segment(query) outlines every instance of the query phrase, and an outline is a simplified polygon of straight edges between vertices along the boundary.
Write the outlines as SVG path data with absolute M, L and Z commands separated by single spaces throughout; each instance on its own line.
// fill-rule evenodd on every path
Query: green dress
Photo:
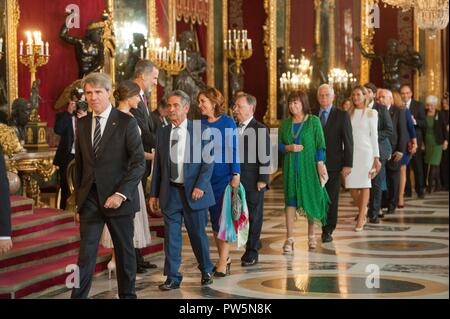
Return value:
M 317 171 L 316 156 L 317 151 L 325 148 L 325 140 L 321 124 L 319 118 L 313 115 L 309 115 L 305 117 L 300 137 L 300 143 L 305 148 L 300 152 L 296 153 L 292 152 L 285 153 L 283 164 L 284 190 L 286 207 L 289 199 L 296 199 L 298 213 L 307 217 L 309 221 L 318 220 L 322 225 L 326 225 L 327 211 L 330 200 L 325 188 L 321 186 L 320 178 Z M 293 121 L 291 117 L 282 122 L 278 134 L 279 144 L 289 145 L 296 139 L 293 135 Z
M 437 144 L 435 135 L 434 128 L 435 121 L 434 116 L 427 116 L 426 121 L 426 125 L 425 148 L 425 163 L 429 165 L 438 166 L 440 165 L 442 156 L 442 149 L 441 145 Z

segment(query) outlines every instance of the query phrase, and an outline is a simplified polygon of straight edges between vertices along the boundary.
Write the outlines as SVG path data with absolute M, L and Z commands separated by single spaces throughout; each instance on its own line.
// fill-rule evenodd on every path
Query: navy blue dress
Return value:
M 416 138 L 416 133 L 413 122 L 410 110 L 408 109 L 406 109 L 405 116 L 406 116 L 407 128 L 409 138 L 408 141 L 409 143 L 412 139 Z M 407 149 L 407 151 L 403 156 L 401 160 L 401 165 L 408 165 L 409 162 L 411 158 L 411 155 L 409 151 Z
M 212 139 L 214 147 L 214 161 L 215 161 L 213 173 L 211 179 L 211 183 L 213 190 L 216 204 L 209 209 L 213 232 L 219 232 L 219 222 L 222 206 L 223 196 L 225 189 L 230 182 L 234 174 L 240 174 L 238 135 L 236 125 L 232 118 L 226 115 L 222 115 L 216 122 L 209 123 L 206 118 L 202 118 L 202 123 L 210 128 L 212 132 Z

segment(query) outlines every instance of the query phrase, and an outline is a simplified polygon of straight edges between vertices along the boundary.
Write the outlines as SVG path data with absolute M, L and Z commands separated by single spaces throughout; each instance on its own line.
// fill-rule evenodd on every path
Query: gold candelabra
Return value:
M 42 66 L 47 64 L 49 60 L 49 44 L 47 41 L 44 46 L 41 36 L 41 32 L 37 31 L 33 31 L 33 37 L 31 31 L 27 31 L 26 34 L 27 38 L 27 42 L 25 46 L 26 51 L 24 55 L 24 43 L 22 40 L 20 43 L 19 59 L 21 63 L 28 67 L 31 75 L 31 79 L 30 86 L 35 82 L 36 78 L 37 69 Z
M 161 47 L 161 40 L 150 35 L 148 42 L 147 55 L 150 59 L 160 69 L 166 71 L 168 75 L 173 76 L 177 75 L 187 67 L 187 50 L 181 50 L 179 42 L 176 42 L 174 36 L 169 43 L 169 47 Z
M 313 68 L 310 63 L 310 60 L 306 58 L 304 54 L 306 50 L 302 49 L 300 59 L 296 57 L 292 54 L 288 60 L 288 66 L 289 72 L 283 73 L 280 79 L 280 88 L 282 92 L 286 94 L 300 89 L 303 90 L 308 90 L 311 82 L 312 72 Z
M 228 39 L 224 41 L 224 52 L 227 59 L 234 60 L 236 69 L 236 74 L 239 75 L 241 71 L 241 66 L 243 61 L 251 57 L 253 52 L 252 45 L 252 40 L 248 38 L 247 30 L 228 30 Z

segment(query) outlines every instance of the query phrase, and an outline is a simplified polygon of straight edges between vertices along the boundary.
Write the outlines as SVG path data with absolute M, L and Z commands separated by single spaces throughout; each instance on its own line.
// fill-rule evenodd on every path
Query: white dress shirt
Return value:
M 106 125 L 108 119 L 112 109 L 112 105 L 110 104 L 104 112 L 100 114 L 95 114 L 97 113 L 93 112 L 92 121 L 92 132 L 91 136 L 92 142 L 93 145 L 95 131 L 96 123 L 96 116 L 100 116 L 101 135 L 103 138 L 103 135 Z
M 240 123 L 238 127 L 239 135 L 242 135 L 244 132 L 249 123 L 253 120 L 254 117 L 252 115 L 251 117 L 242 123 Z
M 406 108 L 409 109 L 410 109 L 410 104 L 411 106 L 412 99 L 410 99 L 410 100 L 406 102 Z
M 182 184 L 184 184 L 184 172 L 183 167 L 185 156 L 186 145 L 187 135 L 187 126 L 188 122 L 186 118 L 179 126 L 177 132 L 179 137 L 177 147 L 178 152 L 177 152 L 175 160 L 176 160 L 178 171 L 178 178 L 171 182 Z M 174 129 L 176 126 L 172 124 L 172 128 L 170 136 L 170 141 L 172 141 L 174 134 Z M 172 143 L 170 142 L 169 147 Z M 170 160 L 173 158 L 171 156 Z

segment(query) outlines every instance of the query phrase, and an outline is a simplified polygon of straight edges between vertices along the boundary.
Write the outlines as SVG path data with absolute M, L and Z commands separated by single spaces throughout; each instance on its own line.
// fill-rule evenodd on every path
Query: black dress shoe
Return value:
M 369 223 L 374 224 L 378 224 L 380 223 L 380 219 L 377 217 L 370 217 L 368 220 Z
M 147 271 L 147 269 L 142 267 L 139 265 L 138 264 L 136 271 L 136 273 L 141 274 L 146 273 Z
M 325 232 L 323 232 L 321 236 L 323 244 L 324 243 L 331 242 L 333 241 L 333 237 L 332 237 L 331 233 Z
M 387 210 L 386 213 L 387 214 L 395 214 L 396 213 L 395 209 L 391 209 L 391 208 Z
M 138 265 L 143 268 L 149 269 L 153 269 L 157 268 L 157 265 L 155 264 L 150 263 L 150 262 L 145 261 L 138 264 Z
M 418 195 L 419 200 L 420 199 L 424 199 L 425 198 L 425 194 L 423 193 L 419 194 Z
M 258 263 L 258 259 L 256 256 L 256 258 L 249 260 L 244 260 L 241 262 L 241 266 L 246 267 L 256 265 Z
M 180 288 L 180 283 L 176 282 L 173 280 L 167 279 L 164 283 L 158 286 L 160 290 L 166 291 Z
M 202 273 L 201 284 L 203 286 L 209 285 L 213 283 L 213 279 L 211 273 Z

